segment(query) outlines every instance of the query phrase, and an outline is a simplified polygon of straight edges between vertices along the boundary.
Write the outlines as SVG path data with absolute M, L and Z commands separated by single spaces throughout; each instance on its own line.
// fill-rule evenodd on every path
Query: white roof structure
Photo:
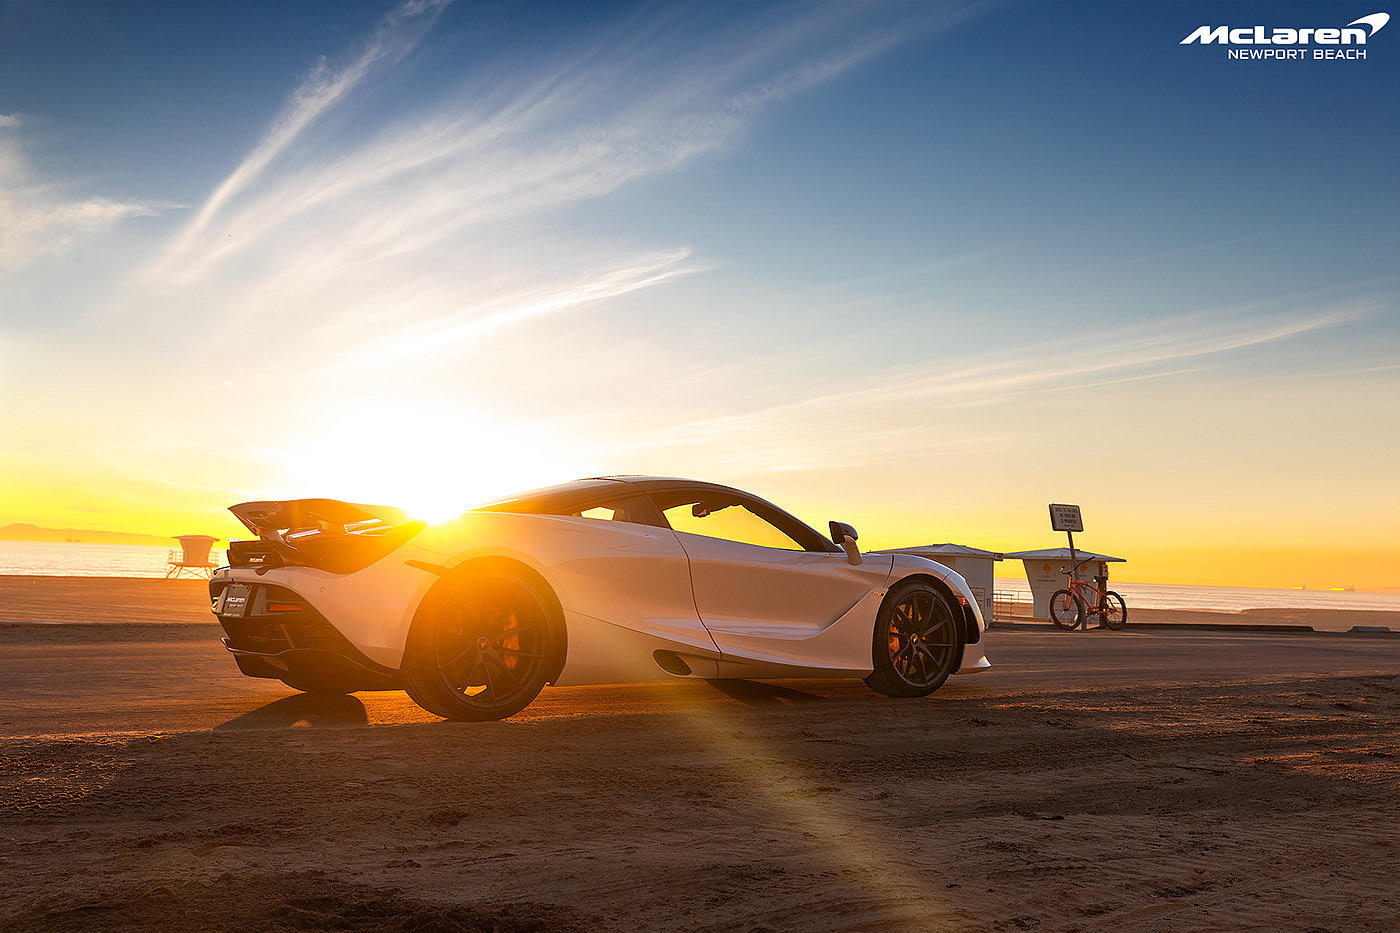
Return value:
M 1071 560 L 1071 550 L 1067 547 L 1053 548 L 1012 552 L 1006 552 L 1002 556 L 1008 559 L 1039 560 Z M 1107 562 L 1125 562 L 1127 559 L 1100 554 L 1084 549 L 1076 549 L 1075 554 L 1079 560 L 1091 560 Z
M 979 557 L 998 561 L 1003 559 L 1004 555 L 999 552 L 995 552 L 958 544 L 944 543 L 881 550 L 885 553 L 907 553 L 921 556 L 938 555 L 953 557 Z

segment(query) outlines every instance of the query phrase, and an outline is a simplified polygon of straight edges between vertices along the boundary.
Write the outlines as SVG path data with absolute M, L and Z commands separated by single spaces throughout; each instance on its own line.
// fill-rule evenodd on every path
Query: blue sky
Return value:
M 1044 501 L 1082 499 L 1109 531 L 1167 569 L 1202 527 L 1249 540 L 1369 548 L 1400 515 L 1394 480 L 1400 387 L 1400 103 L 1400 23 L 1373 36 L 1364 61 L 1231 62 L 1222 47 L 1178 44 L 1198 25 L 1339 26 L 1394 5 L 1217 3 L 474 4 L 470 3 L 28 4 L 0 6 L 0 355 L 3 392 L 29 402 L 5 413 L 0 519 L 146 530 L 151 519 L 209 522 L 232 497 L 303 493 L 392 500 L 407 484 L 423 511 L 447 511 L 515 486 L 591 472 L 673 472 L 732 481 L 807 510 L 841 509 L 893 545 L 931 539 L 1010 547 L 1037 546 Z M 1298 506 L 1330 516 L 1311 540 L 1279 517 Z M 1063 439 L 1069 423 L 1108 440 L 1086 456 Z M 346 460 L 368 432 L 389 451 Z

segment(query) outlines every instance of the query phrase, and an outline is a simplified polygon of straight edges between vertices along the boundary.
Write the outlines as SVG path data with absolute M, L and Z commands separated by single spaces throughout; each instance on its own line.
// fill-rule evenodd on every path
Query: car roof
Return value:
M 614 475 L 603 477 L 595 477 L 594 480 L 607 480 L 626 483 L 646 490 L 684 488 L 692 488 L 731 491 L 749 495 L 754 495 L 744 490 L 722 484 L 680 477 L 645 475 Z
M 744 490 L 721 484 L 678 477 L 646 475 L 614 475 L 585 478 L 521 493 L 478 506 L 473 510 L 482 511 L 532 512 L 540 509 L 558 508 L 563 503 L 573 504 L 575 497 L 585 501 L 590 494 L 609 487 L 631 487 L 638 494 L 692 490 L 733 494 L 744 499 L 758 502 L 801 529 L 800 536 L 811 536 L 810 550 L 838 550 L 827 538 L 797 518 L 769 501 Z
M 614 475 L 583 478 L 510 495 L 475 506 L 475 510 L 490 510 L 514 504 L 524 505 L 541 501 L 551 501 L 591 492 L 618 485 L 631 486 L 644 494 L 663 490 L 682 490 L 691 489 L 718 492 L 733 493 L 762 502 L 782 512 L 777 506 L 748 491 L 722 484 L 679 477 L 648 475 Z
M 516 502 L 531 501 L 584 492 L 619 485 L 617 480 L 604 477 L 596 477 L 576 480 L 516 493 L 493 500 L 474 507 L 477 510 L 489 510 L 494 507 Z
M 587 477 L 511 494 L 492 501 L 487 505 L 596 490 L 617 484 L 626 484 L 649 490 L 664 488 L 682 488 L 689 487 L 739 492 L 751 495 L 742 490 L 721 484 L 678 477 L 643 475 L 613 475 L 609 476 Z

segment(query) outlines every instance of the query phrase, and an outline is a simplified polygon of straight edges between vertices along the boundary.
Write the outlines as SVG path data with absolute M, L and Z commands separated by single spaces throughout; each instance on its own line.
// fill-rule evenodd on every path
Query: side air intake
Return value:
M 683 658 L 671 651 L 665 650 L 656 650 L 653 655 L 655 661 L 662 670 L 670 674 L 678 676 L 686 676 L 692 673 L 692 669 Z

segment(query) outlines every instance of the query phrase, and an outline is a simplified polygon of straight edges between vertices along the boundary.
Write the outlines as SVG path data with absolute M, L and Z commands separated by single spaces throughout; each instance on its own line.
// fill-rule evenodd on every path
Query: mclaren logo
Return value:
M 1381 12 L 1358 18 L 1343 27 L 1267 27 L 1260 25 L 1242 27 L 1201 25 L 1178 43 L 1189 44 L 1235 46 L 1228 49 L 1230 59 L 1337 59 L 1358 60 L 1367 58 L 1363 45 L 1389 22 L 1390 14 Z

